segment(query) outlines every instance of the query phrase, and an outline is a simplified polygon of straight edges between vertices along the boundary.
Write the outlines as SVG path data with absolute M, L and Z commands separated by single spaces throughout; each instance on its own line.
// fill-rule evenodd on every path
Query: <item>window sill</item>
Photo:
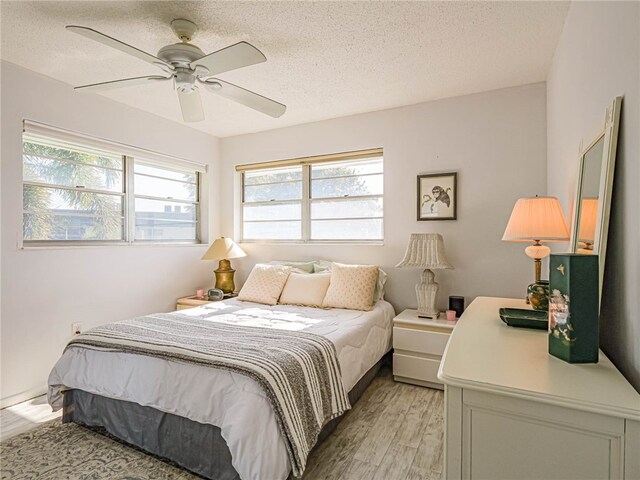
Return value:
M 242 240 L 237 243 L 241 244 L 262 245 L 268 246 L 283 245 L 307 245 L 311 246 L 324 245 L 331 246 L 329 245 L 352 246 L 384 246 L 384 241 L 382 240 L 369 241 L 363 240 L 357 241 L 347 241 L 349 240 L 342 241 L 338 240 L 316 241 L 305 241 L 283 240 L 280 241 L 276 240 Z
M 128 244 L 130 243 L 122 242 L 124 243 L 103 244 L 89 245 L 85 244 L 79 245 L 66 244 L 40 245 L 23 245 L 18 247 L 18 250 L 30 251 L 53 250 L 71 250 L 100 249 L 113 248 L 132 247 L 136 248 L 153 247 L 207 247 L 208 243 L 198 243 L 162 242 L 136 243 Z

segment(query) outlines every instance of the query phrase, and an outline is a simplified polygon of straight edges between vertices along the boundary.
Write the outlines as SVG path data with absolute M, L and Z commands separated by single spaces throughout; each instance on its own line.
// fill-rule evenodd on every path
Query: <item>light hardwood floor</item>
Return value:
M 443 392 L 436 390 L 394 382 L 390 369 L 385 368 L 373 381 L 361 398 L 329 437 L 313 451 L 309 458 L 303 480 L 378 480 L 441 480 L 443 460 Z M 40 423 L 56 417 L 61 413 L 52 414 L 44 396 L 0 411 L 0 439 L 5 439 L 36 427 Z
M 395 480 L 438 480 L 442 479 L 443 453 L 443 434 L 444 430 L 443 411 L 444 396 L 442 391 L 425 388 L 394 382 L 390 371 L 386 368 L 372 383 L 330 437 L 312 452 L 302 480 L 326 480 L 330 479 L 353 480 L 376 479 Z
M 61 412 L 52 412 L 45 395 L 43 395 L 16 405 L 0 410 L 0 441 L 5 440 L 13 436 L 30 430 L 42 423 L 51 420 L 60 416 Z

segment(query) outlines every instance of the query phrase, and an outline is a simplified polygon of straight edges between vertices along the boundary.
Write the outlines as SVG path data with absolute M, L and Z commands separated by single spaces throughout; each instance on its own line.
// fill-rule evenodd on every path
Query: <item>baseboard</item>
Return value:
M 431 388 L 433 389 L 444 390 L 444 385 L 439 383 L 425 381 L 399 376 L 394 375 L 394 381 L 399 382 L 405 383 L 409 383 L 415 385 Z
M 11 396 L 0 399 L 0 410 L 11 406 L 31 399 L 42 395 L 47 393 L 47 387 L 45 386 L 31 389 Z

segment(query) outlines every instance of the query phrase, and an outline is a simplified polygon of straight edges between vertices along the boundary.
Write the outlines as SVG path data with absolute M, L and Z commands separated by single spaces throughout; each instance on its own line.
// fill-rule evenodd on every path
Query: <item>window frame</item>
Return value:
M 236 170 L 239 177 L 239 207 L 237 236 L 242 243 L 270 244 L 352 244 L 383 245 L 385 238 L 385 230 L 384 173 L 384 157 L 382 148 L 325 155 L 305 158 L 236 166 Z M 267 205 L 272 202 L 245 202 L 245 173 L 249 171 L 270 170 L 289 166 L 302 166 L 302 191 L 300 200 L 292 200 L 274 201 L 273 203 L 283 204 L 288 203 L 301 203 L 301 239 L 257 239 L 245 238 L 244 231 L 244 205 Z M 311 206 L 313 202 L 358 200 L 378 197 L 383 201 L 381 217 L 364 217 L 332 218 L 327 220 L 377 219 L 381 221 L 382 238 L 376 239 L 311 239 Z M 335 197 L 312 198 L 312 180 L 311 172 L 313 165 L 334 163 L 338 164 L 350 161 L 363 160 L 381 157 L 383 185 L 382 193 L 378 194 Z M 370 173 L 372 174 L 337 176 L 328 178 L 364 177 L 365 176 L 377 175 L 381 173 Z
M 135 174 L 135 158 L 127 156 L 125 156 L 126 165 L 128 165 L 128 173 L 127 178 L 130 179 L 130 195 L 126 195 L 129 204 L 128 206 L 129 218 L 128 225 L 129 243 L 134 244 L 170 244 L 174 245 L 178 244 L 202 244 L 201 219 L 201 176 L 200 172 L 194 170 L 195 180 L 195 201 L 159 197 L 148 195 L 140 195 L 135 193 L 134 182 Z M 157 201 L 162 200 L 189 205 L 194 205 L 195 209 L 195 236 L 194 240 L 158 239 L 140 240 L 135 238 L 136 221 L 135 206 L 135 200 L 139 198 Z M 165 165 L 155 162 L 150 162 L 143 159 L 138 159 L 139 163 L 147 165 L 155 164 L 158 168 L 173 169 L 176 171 L 183 170 L 177 167 Z M 170 180 L 169 178 L 137 173 L 139 175 Z M 172 180 L 179 183 L 194 184 L 191 182 L 182 182 L 178 180 Z M 186 172 L 193 173 L 189 170 L 183 169 Z
M 170 157 L 166 163 L 161 160 L 147 160 L 143 154 L 137 159 L 140 163 L 170 170 L 187 172 L 195 175 L 195 201 L 170 199 L 171 203 L 182 203 L 195 206 L 195 238 L 182 240 L 176 239 L 159 239 L 135 240 L 136 217 L 135 210 L 135 199 L 140 197 L 158 200 L 168 200 L 167 198 L 136 195 L 134 187 L 134 168 L 137 158 L 130 154 L 134 148 L 123 145 L 121 150 L 115 142 L 112 147 L 107 149 L 92 145 L 91 136 L 86 143 L 82 141 L 84 136 L 64 131 L 61 139 L 55 134 L 48 135 L 37 132 L 33 134 L 24 128 L 22 133 L 21 142 L 21 160 L 22 178 L 21 201 L 22 213 L 21 230 L 19 238 L 19 248 L 93 247 L 108 246 L 175 245 L 202 245 L 202 177 L 203 171 L 195 167 L 194 163 L 186 161 L 183 167 Z M 27 240 L 24 235 L 24 216 L 26 212 L 24 202 L 24 186 L 48 189 L 62 189 L 117 196 L 122 199 L 122 238 L 109 240 Z M 76 186 L 76 187 L 25 180 L 24 171 L 24 144 L 29 142 L 29 135 L 51 141 L 51 143 L 64 142 L 83 150 L 110 153 L 120 157 L 122 162 L 122 169 L 112 169 L 122 173 L 122 189 L 112 191 Z M 54 160 L 92 166 L 78 161 L 54 158 Z M 70 136 L 77 137 L 69 140 Z M 163 157 L 160 153 L 156 157 Z M 94 168 L 108 168 L 96 166 Z M 147 152 L 141 149 L 140 152 Z
M 303 242 L 304 236 L 304 200 L 306 193 L 305 169 L 301 168 L 302 176 L 300 180 L 293 180 L 281 182 L 270 182 L 257 185 L 269 185 L 285 183 L 301 183 L 301 195 L 300 199 L 293 199 L 269 201 L 245 202 L 245 187 L 255 185 L 245 185 L 245 172 L 240 172 L 240 180 L 241 184 L 240 193 L 241 198 L 240 213 L 240 227 L 241 235 L 239 236 L 241 243 L 259 243 L 299 243 Z M 301 236 L 300 240 L 294 239 L 244 239 L 244 205 L 252 205 L 257 206 L 270 204 L 300 204 L 300 212 Z M 289 221 L 293 222 L 299 220 L 272 220 L 272 222 L 282 221 L 281 222 Z M 271 169 L 279 167 L 272 167 L 266 169 Z

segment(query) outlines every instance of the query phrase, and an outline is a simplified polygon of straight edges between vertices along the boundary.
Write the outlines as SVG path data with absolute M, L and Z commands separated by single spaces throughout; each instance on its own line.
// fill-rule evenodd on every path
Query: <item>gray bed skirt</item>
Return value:
M 108 398 L 79 390 L 69 390 L 64 393 L 63 423 L 73 422 L 99 431 L 104 430 L 116 438 L 152 454 L 171 461 L 184 468 L 206 478 L 218 480 L 235 480 L 240 478 L 232 465 L 230 452 L 219 427 L 201 423 L 173 414 L 162 412 L 154 408 L 127 401 Z M 374 378 L 385 360 L 386 356 L 376 363 L 359 381 L 349 393 L 349 401 L 354 405 Z M 316 446 L 330 435 L 342 419 L 342 416 L 328 422 L 320 433 Z

